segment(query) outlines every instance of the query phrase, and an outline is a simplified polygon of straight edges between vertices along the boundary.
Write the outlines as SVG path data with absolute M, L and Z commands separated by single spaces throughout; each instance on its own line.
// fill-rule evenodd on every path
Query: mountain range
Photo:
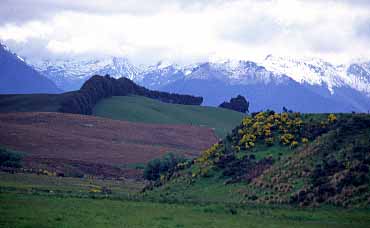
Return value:
M 30 93 L 58 93 L 62 92 L 53 82 L 53 81 L 42 75 L 31 66 L 27 64 L 22 58 L 17 55 L 13 53 L 4 45 L 0 44 L 0 94 L 7 94 Z
M 196 95 L 204 98 L 204 105 L 216 106 L 227 100 L 239 94 L 245 96 L 250 102 L 250 112 L 268 109 L 279 111 L 284 107 L 295 111 L 306 112 L 368 112 L 370 108 L 370 62 L 364 61 L 356 61 L 350 64 L 335 65 L 318 58 L 303 58 L 281 57 L 269 55 L 261 62 L 238 60 L 230 60 L 215 62 L 204 62 L 184 66 L 162 61 L 150 66 L 137 66 L 131 63 L 127 58 L 117 57 L 52 60 L 30 60 L 25 63 L 22 58 L 8 51 L 6 47 L 2 45 L 2 53 L 1 60 L 3 65 L 9 59 L 23 65 L 29 70 L 36 74 L 35 78 L 42 79 L 43 83 L 35 83 L 39 85 L 49 84 L 52 89 L 48 90 L 41 88 L 35 92 L 57 92 L 58 90 L 50 84 L 51 79 L 61 90 L 66 91 L 78 90 L 84 82 L 94 75 L 109 75 L 114 78 L 127 77 L 142 86 L 152 89 L 175 93 Z M 19 67 L 7 64 L 1 70 L 13 68 L 17 75 L 12 77 L 16 88 L 32 84 L 22 82 L 30 75 L 22 72 Z M 32 93 L 32 90 L 12 89 L 21 93 Z M 2 85 L 9 84 L 9 80 L 2 77 Z M 1 93 L 13 93 L 2 88 Z
M 184 66 L 163 62 L 150 66 L 136 66 L 132 64 L 125 58 L 112 57 L 100 59 L 66 60 L 30 62 L 34 67 L 45 76 L 51 79 L 62 89 L 66 91 L 78 89 L 89 77 L 95 74 L 108 74 L 114 78 L 126 77 L 147 88 L 177 93 L 190 94 L 204 97 L 204 105 L 216 106 L 238 94 L 246 96 L 251 103 L 251 110 L 256 111 L 268 109 L 280 110 L 284 107 L 303 112 L 367 112 L 370 108 L 370 62 L 360 61 L 345 65 L 335 65 L 321 59 L 313 58 L 302 58 L 278 57 L 269 54 L 262 62 L 228 60 L 220 62 L 206 62 Z

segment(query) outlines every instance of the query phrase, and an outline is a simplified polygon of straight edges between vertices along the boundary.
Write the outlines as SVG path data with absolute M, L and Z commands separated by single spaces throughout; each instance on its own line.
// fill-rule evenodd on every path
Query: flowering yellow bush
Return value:
M 265 119 L 265 113 L 263 112 L 258 112 L 260 113 L 256 114 L 255 118 L 258 122 L 266 120 Z
M 201 163 L 206 163 L 211 161 L 209 161 L 209 157 L 210 157 L 216 154 L 217 154 L 217 150 L 220 148 L 220 144 L 217 143 L 215 144 L 210 148 L 204 151 L 200 157 L 196 159 L 196 162 Z
M 284 145 L 290 144 L 293 139 L 294 139 L 294 135 L 293 135 L 289 133 L 282 135 L 280 138 L 281 143 Z
M 292 149 L 293 148 L 296 148 L 297 147 L 299 143 L 296 141 L 292 141 L 290 145 Z
M 252 122 L 252 119 L 250 117 L 246 117 L 242 120 L 242 124 L 245 126 L 249 126 Z
M 281 120 L 282 122 L 286 122 L 287 121 L 289 117 L 288 113 L 282 113 L 281 116 Z
M 255 146 L 254 142 L 249 142 L 245 144 L 245 146 L 247 149 L 252 148 Z
M 95 187 L 93 188 L 92 188 L 88 191 L 91 193 L 101 193 L 102 192 L 100 188 Z
M 328 122 L 331 123 L 335 122 L 337 119 L 337 117 L 333 114 L 329 114 L 328 118 Z

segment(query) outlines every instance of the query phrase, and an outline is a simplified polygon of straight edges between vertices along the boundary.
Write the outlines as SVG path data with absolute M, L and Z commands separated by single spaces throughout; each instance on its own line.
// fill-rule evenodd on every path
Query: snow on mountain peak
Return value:
M 304 58 L 280 57 L 276 57 L 270 54 L 264 61 L 259 64 L 263 66 L 268 70 L 281 75 L 286 75 L 294 80 L 299 83 L 307 83 L 311 85 L 326 85 L 330 92 L 334 92 L 333 88 L 342 86 L 344 83 L 343 79 L 339 76 L 344 72 L 339 72 L 339 68 L 321 59 L 313 58 Z
M 368 94 L 370 96 L 370 62 L 358 64 L 358 63 L 335 65 L 318 58 L 304 58 L 282 57 L 277 57 L 272 55 L 268 55 L 265 60 L 259 63 L 259 64 L 263 66 L 268 70 L 278 74 L 285 75 L 300 83 L 307 83 L 311 85 L 318 85 L 327 87 L 332 94 L 335 88 L 346 86 Z M 362 77 L 359 77 L 359 72 L 361 73 Z M 357 69 L 353 69 L 357 67 Z
M 156 66 L 158 69 L 163 69 L 168 67 L 172 65 L 173 65 L 170 61 L 164 60 L 160 61 L 159 61 Z
M 10 53 L 10 49 L 4 44 L 0 43 L 0 47 L 6 51 L 9 51 Z
M 259 62 L 255 62 L 243 60 L 221 60 L 210 62 L 195 63 L 188 65 L 178 65 L 166 60 L 160 61 L 157 64 L 149 66 L 136 66 L 130 63 L 128 59 L 123 57 L 110 57 L 99 59 L 92 59 L 52 60 L 36 61 L 31 63 L 34 67 L 46 75 L 54 75 L 54 77 L 73 80 L 77 78 L 81 80 L 86 79 L 95 74 L 103 75 L 108 74 L 114 78 L 126 77 L 144 85 L 148 83 L 153 86 L 159 86 L 164 85 L 180 78 L 189 79 L 214 79 L 221 80 L 229 84 L 235 84 L 272 83 L 281 83 L 291 79 L 301 84 L 324 86 L 333 94 L 335 89 L 343 86 L 352 88 L 370 95 L 370 62 L 353 62 L 350 64 L 334 65 L 328 62 L 318 58 L 308 58 L 282 57 L 269 54 L 265 59 Z
M 4 44 L 0 43 L 0 47 L 5 51 L 10 53 L 18 59 L 23 62 L 25 62 L 25 60 L 21 57 L 18 55 L 14 53 Z

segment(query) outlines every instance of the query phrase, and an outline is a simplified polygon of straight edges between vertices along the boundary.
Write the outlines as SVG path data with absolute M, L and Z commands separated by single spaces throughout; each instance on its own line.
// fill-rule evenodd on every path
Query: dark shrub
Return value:
M 223 102 L 223 103 L 219 105 L 219 107 L 229 109 L 240 112 L 245 113 L 249 111 L 249 102 L 243 96 L 239 95 L 235 98 L 231 98 L 230 102 Z
M 4 148 L 0 148 L 0 166 L 10 167 L 15 168 L 20 168 L 21 166 L 21 158 L 22 158 L 21 154 L 13 151 L 8 150 Z
M 165 174 L 165 173 L 173 171 L 177 164 L 187 161 L 184 157 L 176 154 L 171 153 L 167 153 L 163 157 L 154 159 L 148 162 L 144 169 L 144 178 L 148 180 L 155 181 L 159 179 L 161 174 Z

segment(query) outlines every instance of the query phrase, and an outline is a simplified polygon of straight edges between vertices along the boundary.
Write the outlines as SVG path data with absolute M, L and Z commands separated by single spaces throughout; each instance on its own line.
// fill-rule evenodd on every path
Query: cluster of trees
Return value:
M 187 160 L 186 158 L 177 154 L 172 153 L 168 153 L 163 156 L 164 157 L 158 158 L 156 158 L 148 162 L 144 169 L 144 178 L 151 181 L 156 181 L 160 179 L 161 175 L 165 176 L 174 171 L 177 166 L 181 164 L 184 164 Z
M 20 168 L 21 166 L 21 162 L 22 156 L 20 153 L 8 150 L 9 149 L 1 148 L 0 146 L 0 166 L 12 168 Z
M 240 112 L 244 113 L 249 112 L 249 102 L 243 96 L 239 95 L 237 97 L 233 98 L 231 98 L 229 102 L 223 102 L 223 103 L 219 105 L 219 107 L 229 109 Z
M 100 100 L 108 97 L 115 96 L 137 95 L 159 100 L 163 102 L 169 103 L 189 105 L 199 105 L 203 102 L 203 98 L 188 95 L 184 95 L 162 92 L 149 90 L 136 84 L 132 81 L 126 78 L 115 79 L 108 76 L 110 75 L 102 76 L 95 75 L 85 82 L 79 91 L 72 92 L 66 95 L 64 100 L 61 103 L 60 112 L 91 115 L 94 107 Z

